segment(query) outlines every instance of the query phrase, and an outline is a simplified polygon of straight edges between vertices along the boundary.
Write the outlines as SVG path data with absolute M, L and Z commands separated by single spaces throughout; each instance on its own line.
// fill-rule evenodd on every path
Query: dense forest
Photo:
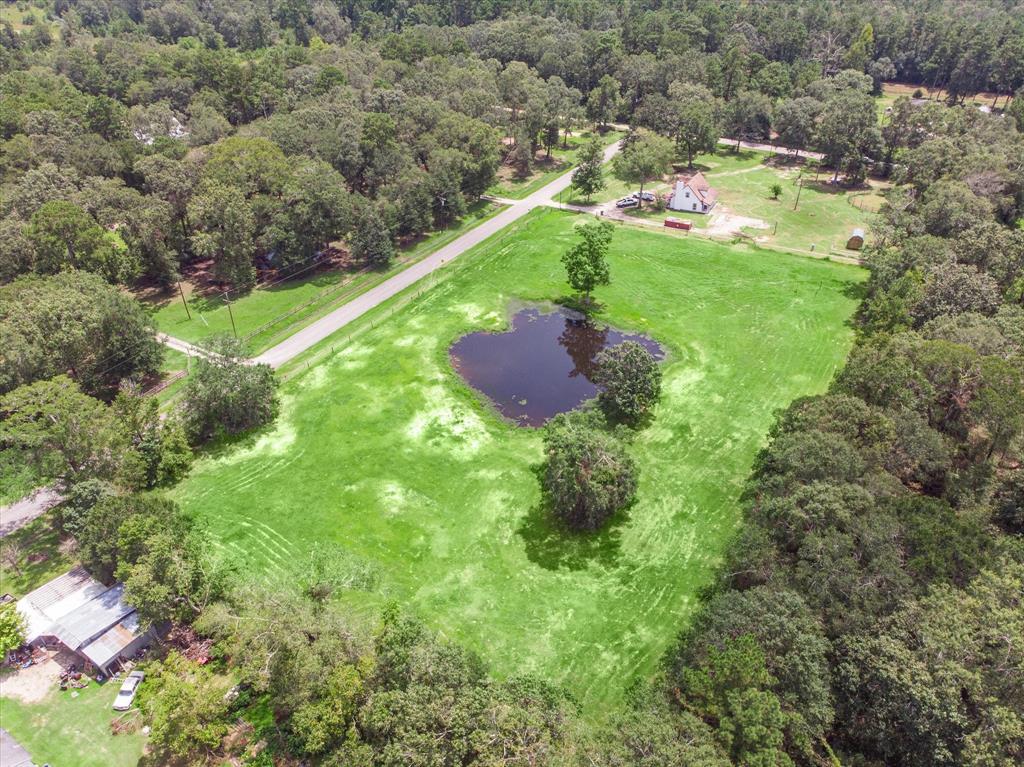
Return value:
M 148 622 L 172 621 L 213 640 L 215 663 L 201 667 L 174 652 L 154 671 L 144 704 L 157 763 L 379 765 L 960 765 L 1006 767 L 1024 762 L 1024 111 L 1024 6 L 1014 0 L 692 1 L 419 2 L 56 0 L 52 3 L 5 3 L 0 33 L 0 468 L 57 482 L 68 494 L 57 521 L 97 577 L 121 579 Z M 614 124 L 638 125 L 673 140 L 681 164 L 727 135 L 819 151 L 839 184 L 882 175 L 893 183 L 865 251 L 870 277 L 857 317 L 855 348 L 826 395 L 798 400 L 780 414 L 743 494 L 744 520 L 701 607 L 654 680 L 632 680 L 627 706 L 598 723 L 582 717 L 570 695 L 531 676 L 495 682 L 479 660 L 396 607 L 386 610 L 373 637 L 358 632 L 331 599 L 354 575 L 317 551 L 296 577 L 299 588 L 257 589 L 206 556 L 201 526 L 159 493 L 182 476 L 204 442 L 273 420 L 275 380 L 268 367 L 240 365 L 241 351 L 224 340 L 220 357 L 198 360 L 181 411 L 162 419 L 155 401 L 139 396 L 140 383 L 159 370 L 163 354 L 151 318 L 126 288 L 168 287 L 201 262 L 225 290 L 245 292 L 265 273 L 288 275 L 340 241 L 360 263 L 385 266 L 404 242 L 456 220 L 485 193 L 503 164 L 525 170 L 574 131 Z M 273 714 L 249 743 L 228 737 L 244 709 L 265 700 Z M 911 84 L 926 98 L 898 98 L 879 124 L 875 96 L 891 80 Z M 989 93 L 986 111 L 968 100 Z

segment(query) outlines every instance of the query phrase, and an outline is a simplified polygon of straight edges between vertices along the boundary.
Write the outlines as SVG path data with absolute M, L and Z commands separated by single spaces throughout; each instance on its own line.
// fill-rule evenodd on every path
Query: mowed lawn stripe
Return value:
M 285 384 L 281 414 L 275 426 L 201 461 L 176 493 L 184 505 L 204 518 L 216 537 L 250 552 L 253 575 L 268 567 L 265 539 L 250 525 L 258 520 L 294 546 L 288 554 L 301 569 L 303 554 L 327 543 L 379 572 L 377 589 L 345 592 L 341 600 L 364 616 L 391 597 L 409 606 L 439 631 L 478 652 L 498 677 L 530 672 L 568 686 L 594 716 L 616 703 L 633 678 L 649 676 L 691 613 L 740 517 L 739 495 L 775 411 L 798 396 L 824 391 L 853 340 L 846 322 L 855 307 L 863 269 L 622 227 L 616 230 L 611 257 L 613 284 L 598 291 L 606 323 L 651 335 L 666 348 L 664 395 L 652 425 L 637 436 L 631 448 L 642 470 L 637 504 L 605 532 L 590 538 L 568 538 L 552 528 L 541 510 L 535 469 L 541 459 L 540 434 L 510 426 L 451 370 L 447 348 L 460 335 L 478 329 L 502 330 L 520 302 L 557 299 L 568 291 L 559 259 L 586 218 L 544 208 L 527 215 L 509 234 L 483 244 L 447 269 L 440 283 Z

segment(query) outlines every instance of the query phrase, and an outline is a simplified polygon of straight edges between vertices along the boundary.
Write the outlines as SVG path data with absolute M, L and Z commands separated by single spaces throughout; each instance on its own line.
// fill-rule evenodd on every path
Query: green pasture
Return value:
M 146 736 L 138 732 L 112 735 L 110 721 L 119 714 L 110 708 L 117 693 L 118 684 L 115 680 L 102 685 L 92 682 L 85 689 L 61 691 L 54 682 L 52 691 L 40 702 L 29 704 L 9 696 L 0 696 L 0 718 L 4 727 L 29 753 L 36 765 L 47 763 L 57 767 L 135 767 L 142 756 Z
M 541 509 L 536 470 L 541 460 L 540 433 L 508 424 L 452 371 L 447 347 L 462 334 L 481 329 L 500 331 L 521 302 L 557 300 L 568 292 L 559 258 L 574 240 L 573 227 L 590 219 L 551 209 L 539 209 L 445 268 L 438 283 L 419 294 L 415 288 L 370 313 L 349 330 L 352 340 L 329 339 L 305 359 L 289 366 L 293 376 L 282 386 L 282 411 L 274 426 L 202 457 L 174 495 L 207 526 L 211 549 L 235 556 L 240 572 L 255 578 L 297 580 L 314 547 L 327 547 L 358 576 L 340 600 L 359 615 L 370 616 L 391 598 L 415 611 L 440 633 L 478 652 L 497 677 L 533 673 L 566 686 L 578 696 L 590 716 L 599 716 L 617 703 L 632 679 L 649 677 L 700 599 L 740 518 L 739 495 L 776 410 L 801 395 L 823 392 L 853 341 L 847 322 L 856 305 L 864 272 L 851 266 L 623 227 L 616 228 L 610 260 L 613 284 L 597 291 L 602 321 L 651 336 L 666 348 L 663 396 L 652 424 L 638 434 L 630 448 L 642 471 L 637 503 L 597 536 L 572 536 L 553 528 Z
M 563 147 L 561 143 L 552 149 L 551 158 L 537 163 L 531 173 L 525 176 L 514 176 L 498 180 L 487 190 L 487 194 L 508 199 L 522 199 L 537 191 L 574 167 L 576 163 L 579 148 L 598 134 L 603 145 L 607 146 L 621 139 L 625 134 L 620 131 L 610 131 L 602 135 L 589 130 L 571 135 L 568 140 L 568 147 Z
M 160 330 L 174 337 L 193 343 L 199 343 L 216 334 L 233 334 L 232 317 L 239 337 L 247 336 L 276 318 L 282 319 L 249 339 L 247 344 L 251 354 L 257 354 L 272 346 L 324 314 L 432 253 L 499 212 L 502 206 L 482 202 L 473 206 L 468 214 L 449 228 L 430 233 L 414 245 L 399 252 L 392 266 L 386 271 L 322 271 L 281 281 L 230 299 L 230 313 L 223 295 L 188 295 L 189 312 L 185 310 L 181 296 L 175 291 L 162 298 L 154 307 L 154 318 Z M 301 306 L 301 310 L 287 317 L 282 316 Z

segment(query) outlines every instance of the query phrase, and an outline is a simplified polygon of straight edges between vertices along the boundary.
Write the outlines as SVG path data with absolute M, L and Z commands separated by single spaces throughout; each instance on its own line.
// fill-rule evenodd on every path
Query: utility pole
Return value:
M 191 316 L 181 285 L 180 280 L 176 282 L 179 289 L 179 293 L 181 297 L 186 313 L 188 319 L 191 320 Z
M 802 190 L 803 183 L 802 178 L 798 186 L 798 190 L 794 207 L 794 211 L 798 210 L 797 209 L 800 197 L 800 194 Z
M 228 297 L 228 293 L 229 292 L 225 291 L 224 295 L 228 310 L 233 330 L 234 337 L 237 339 L 238 338 L 236 326 L 233 317 L 233 313 L 231 309 L 231 305 L 230 301 Z

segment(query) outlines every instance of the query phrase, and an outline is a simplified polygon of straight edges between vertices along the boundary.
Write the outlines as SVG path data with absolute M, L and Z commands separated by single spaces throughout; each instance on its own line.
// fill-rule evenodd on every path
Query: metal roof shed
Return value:
M 17 609 L 27 620 L 26 642 L 31 643 L 42 637 L 54 635 L 56 625 L 59 621 L 100 595 L 107 591 L 107 587 L 94 579 L 80 565 L 29 593 L 17 602 Z
M 125 603 L 123 599 L 124 585 L 119 583 L 111 587 L 71 614 L 64 617 L 54 628 L 54 635 L 69 648 L 76 651 L 95 639 L 133 612 L 134 608 Z
M 81 648 L 80 652 L 94 665 L 106 674 L 110 665 L 123 655 L 130 655 L 149 642 L 150 632 L 140 633 L 139 617 L 137 612 L 133 612 L 90 643 Z

